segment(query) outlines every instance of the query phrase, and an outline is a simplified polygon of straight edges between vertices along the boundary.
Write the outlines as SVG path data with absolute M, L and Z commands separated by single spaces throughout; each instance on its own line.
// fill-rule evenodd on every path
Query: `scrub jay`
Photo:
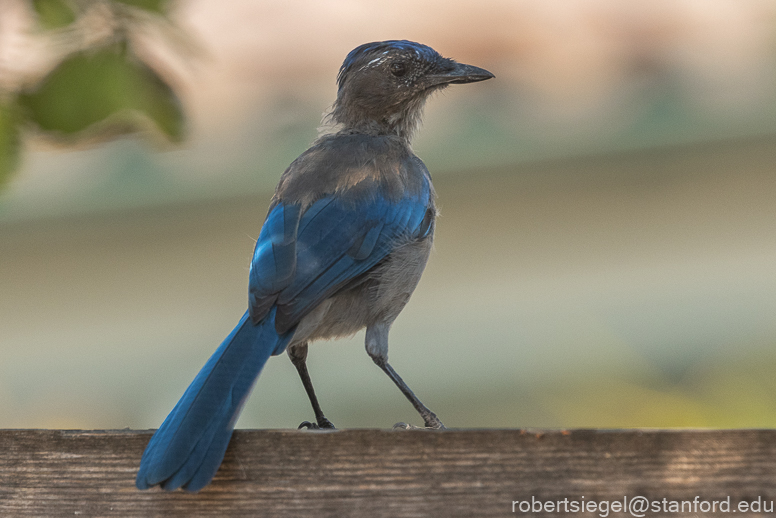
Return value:
M 249 309 L 211 357 L 147 445 L 135 483 L 140 490 L 160 485 L 163 489 L 197 491 L 209 483 L 220 466 L 244 401 L 268 358 L 286 350 L 300 376 L 315 413 L 316 424 L 305 422 L 299 428 L 334 428 L 319 406 L 305 363 L 310 340 L 348 336 L 366 327 L 366 349 L 371 358 L 393 381 L 421 415 L 427 428 L 444 429 L 442 422 L 414 394 L 387 361 L 389 329 L 418 284 L 430 252 L 437 213 L 430 173 L 409 145 L 419 124 L 423 105 L 431 93 L 449 85 L 480 81 L 495 77 L 487 70 L 446 59 L 428 46 L 408 41 L 388 41 L 363 44 L 349 53 L 339 71 L 337 98 L 327 119 L 331 127 L 282 174 L 255 247 L 249 274 Z

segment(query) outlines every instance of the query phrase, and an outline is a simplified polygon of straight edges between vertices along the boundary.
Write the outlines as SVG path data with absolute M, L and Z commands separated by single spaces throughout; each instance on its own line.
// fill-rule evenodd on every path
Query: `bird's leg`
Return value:
M 324 415 L 321 409 L 314 390 L 306 365 L 306 359 L 309 345 L 305 342 L 288 348 L 287 352 L 293 364 L 296 368 L 299 374 L 304 387 L 314 411 L 317 424 L 306 421 L 300 424 L 298 428 L 319 429 L 335 429 L 335 427 Z
M 423 419 L 426 428 L 440 430 L 446 428 L 435 414 L 421 402 L 393 368 L 387 361 L 387 337 L 390 324 L 379 324 L 367 329 L 366 348 L 368 353 L 377 366 L 381 368 L 397 386 L 418 412 Z M 415 428 L 400 422 L 394 428 Z
M 418 412 L 424 421 L 426 428 L 437 429 L 445 429 L 445 427 L 436 414 L 424 405 L 385 359 L 381 357 L 373 357 L 373 361 L 386 373 L 397 386 Z M 396 424 L 395 428 L 413 428 L 411 425 Z

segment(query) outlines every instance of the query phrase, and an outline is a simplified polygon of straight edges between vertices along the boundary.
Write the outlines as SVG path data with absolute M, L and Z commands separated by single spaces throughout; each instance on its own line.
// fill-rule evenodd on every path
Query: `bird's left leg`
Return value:
M 434 413 L 422 403 L 387 361 L 388 341 L 388 334 L 391 323 L 380 323 L 367 328 L 366 335 L 366 348 L 367 352 L 373 360 L 389 377 L 397 386 L 418 412 L 424 421 L 426 428 L 435 429 L 445 429 L 444 425 Z M 413 428 L 404 424 L 403 428 Z
M 299 374 L 304 387 L 314 411 L 317 424 L 306 421 L 300 424 L 298 428 L 319 429 L 335 429 L 335 427 L 324 415 L 321 409 L 315 393 L 313 387 L 306 365 L 306 359 L 308 351 L 308 345 L 306 342 L 294 345 L 287 349 L 288 354 L 293 364 L 296 368 Z

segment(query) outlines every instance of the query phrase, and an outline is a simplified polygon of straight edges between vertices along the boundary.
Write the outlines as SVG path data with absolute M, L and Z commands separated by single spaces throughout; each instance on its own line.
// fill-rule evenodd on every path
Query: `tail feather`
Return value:
M 255 381 L 269 357 L 284 350 L 294 331 L 280 335 L 275 331 L 275 308 L 258 324 L 252 323 L 247 312 L 197 375 L 178 403 L 152 438 L 143 455 L 136 481 L 138 489 L 147 489 L 158 484 L 168 491 L 183 487 L 189 491 L 197 491 L 209 483 L 221 463 L 241 409 Z

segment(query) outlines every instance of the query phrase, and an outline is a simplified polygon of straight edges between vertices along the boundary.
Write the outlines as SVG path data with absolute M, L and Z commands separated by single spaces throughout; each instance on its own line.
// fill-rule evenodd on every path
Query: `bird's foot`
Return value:
M 303 422 L 299 425 L 298 429 L 320 430 L 327 429 L 332 430 L 336 430 L 335 426 L 326 418 L 324 417 L 316 422 L 318 423 L 314 423 L 307 421 Z
M 397 423 L 393 426 L 393 430 L 421 430 L 425 431 L 438 430 L 445 430 L 447 429 L 438 419 L 436 423 L 427 423 L 427 425 L 423 427 L 419 427 L 414 425 L 402 422 Z

